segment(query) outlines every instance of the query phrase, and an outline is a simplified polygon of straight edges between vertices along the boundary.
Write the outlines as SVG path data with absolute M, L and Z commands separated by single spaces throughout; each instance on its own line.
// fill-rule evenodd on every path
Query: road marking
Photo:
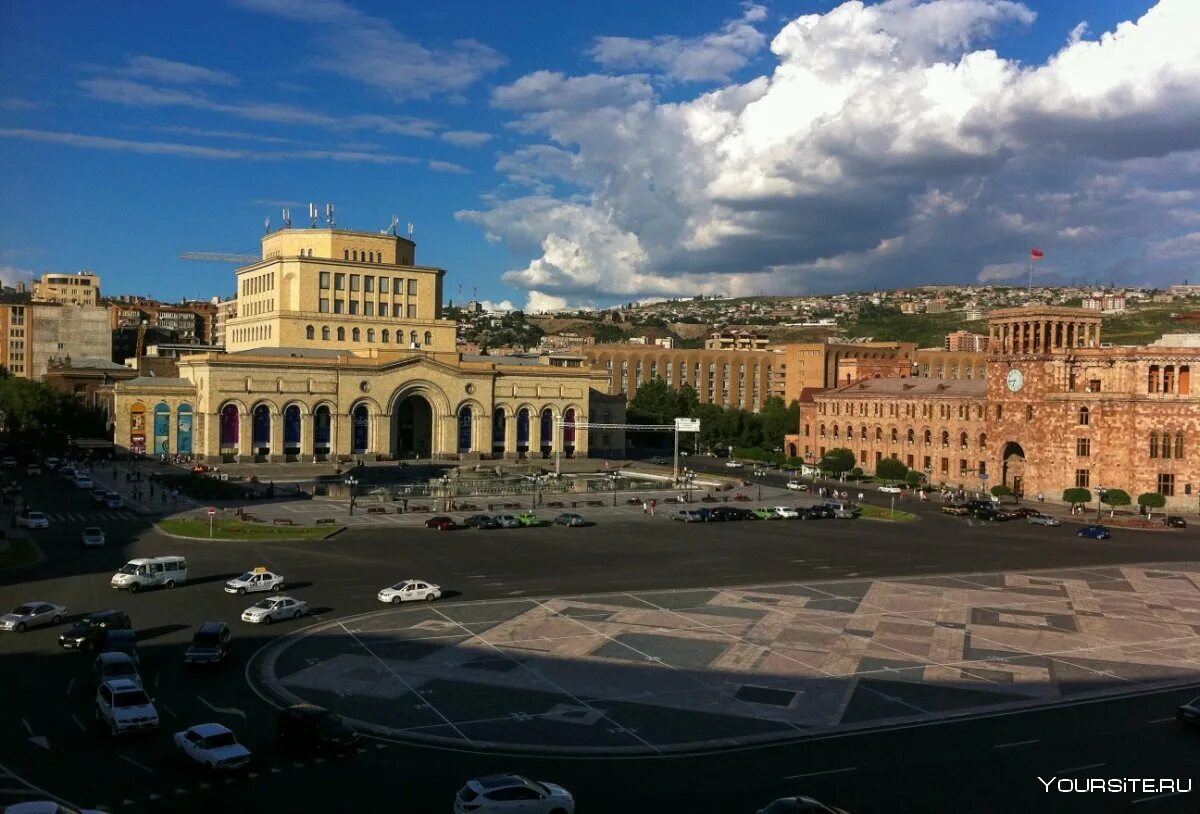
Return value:
M 1035 744 L 1039 743 L 1041 739 L 1030 739 L 1028 740 L 992 745 L 994 749 L 1010 748 Z
M 1147 722 L 1153 724 L 1167 722 L 1176 720 L 1175 716 L 1169 716 L 1165 717 L 1153 719 L 1149 719 Z
M 86 727 L 75 714 L 72 714 L 71 717 L 74 722 L 78 727 L 81 731 L 86 731 Z
M 73 677 L 69 682 L 67 687 L 66 694 L 70 697 L 75 681 Z
M 151 769 L 145 765 L 126 755 L 123 754 L 118 756 L 123 760 L 149 773 L 154 773 Z
M 1137 804 L 1164 798 L 1177 796 L 1191 792 L 1187 791 L 1176 791 L 1155 795 L 1149 796 L 1133 800 L 1132 803 L 1136 805 Z
M 241 710 L 236 708 L 231 708 L 219 707 L 214 705 L 202 697 L 197 696 L 197 700 L 198 700 L 213 711 L 220 713 L 238 716 L 244 719 L 248 716 Z
M 1070 768 L 1057 770 L 1054 775 L 1059 775 L 1068 774 L 1074 772 L 1097 768 L 1105 766 L 1107 763 L 1096 763 Z
M 160 706 L 173 717 L 178 717 L 177 713 L 167 704 L 164 701 Z
M 857 767 L 846 767 L 842 768 L 820 771 L 787 776 L 785 776 L 784 780 L 791 780 L 826 775 L 839 774 L 857 771 Z
M 27 734 L 32 735 L 33 731 L 32 727 L 27 719 L 22 719 L 22 722 L 27 731 Z

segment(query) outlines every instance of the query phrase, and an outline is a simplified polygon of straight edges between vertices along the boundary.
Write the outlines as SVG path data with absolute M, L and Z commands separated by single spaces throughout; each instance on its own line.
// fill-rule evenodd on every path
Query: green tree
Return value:
M 761 427 L 762 443 L 768 449 L 782 448 L 784 442 L 784 435 L 797 431 L 799 422 L 797 413 L 796 421 L 792 422 L 792 412 L 781 397 L 774 396 L 767 399 L 762 406 L 759 415 Z
M 674 418 L 679 416 L 679 394 L 674 390 L 661 378 L 656 377 L 638 387 L 635 397 L 629 403 L 627 413 L 630 423 L 649 424 L 668 424 L 673 422 Z
M 1153 509 L 1161 508 L 1165 507 L 1166 499 L 1162 494 L 1155 492 L 1141 493 L 1137 499 L 1138 505 L 1147 509 L 1147 517 L 1151 518 Z
M 1062 500 L 1067 503 L 1074 505 L 1091 503 L 1092 495 L 1089 489 L 1076 487 L 1063 490 Z
M 1115 513 L 1115 508 L 1130 505 L 1132 501 L 1131 497 L 1125 490 L 1119 489 L 1108 489 L 1101 498 L 1102 502 L 1110 507 L 1110 519 Z
M 875 470 L 875 477 L 886 480 L 903 480 L 908 473 L 908 468 L 904 463 L 897 459 L 888 457 L 880 460 L 877 464 Z
M 593 332 L 596 342 L 602 344 L 618 342 L 622 341 L 625 337 L 624 333 L 619 327 L 609 324 L 599 324 L 594 327 Z
M 910 487 L 915 489 L 921 486 L 925 478 L 923 474 L 915 470 L 909 470 L 905 476 L 905 481 Z
M 1004 497 L 1012 495 L 1012 489 L 1006 485 L 1002 484 L 998 484 L 990 488 L 990 493 L 997 498 Z
M 847 448 L 834 448 L 827 451 L 820 461 L 819 466 L 823 472 L 836 473 L 848 472 L 855 467 L 855 457 L 853 451 Z

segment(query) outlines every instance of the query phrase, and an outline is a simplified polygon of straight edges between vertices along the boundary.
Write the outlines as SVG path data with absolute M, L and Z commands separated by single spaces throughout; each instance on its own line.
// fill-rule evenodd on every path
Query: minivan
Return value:
M 164 556 L 151 558 L 140 558 L 131 560 L 114 574 L 111 580 L 111 586 L 116 589 L 128 589 L 132 594 L 146 587 L 162 586 L 173 588 L 177 584 L 186 583 L 188 566 L 185 558 L 178 556 Z

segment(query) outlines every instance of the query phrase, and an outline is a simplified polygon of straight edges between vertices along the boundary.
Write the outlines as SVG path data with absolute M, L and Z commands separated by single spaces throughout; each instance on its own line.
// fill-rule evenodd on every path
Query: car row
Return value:
M 518 515 L 500 514 L 496 515 L 476 514 L 466 517 L 461 523 L 447 515 L 435 515 L 425 520 L 424 524 L 425 528 L 447 531 L 462 528 L 473 528 L 481 530 L 508 528 L 537 527 L 547 525 L 561 525 L 575 527 L 592 525 L 582 515 L 572 512 L 561 513 L 552 520 L 543 522 L 534 512 L 526 512 Z
M 854 510 L 841 504 L 821 504 L 804 508 L 783 506 L 748 508 L 730 506 L 700 507 L 676 510 L 671 516 L 673 520 L 687 523 L 694 522 L 712 522 L 758 520 L 801 519 L 852 518 L 858 516 Z

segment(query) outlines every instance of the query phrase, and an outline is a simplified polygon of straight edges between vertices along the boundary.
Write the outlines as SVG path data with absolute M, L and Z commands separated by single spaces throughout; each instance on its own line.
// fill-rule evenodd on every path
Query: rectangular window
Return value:
M 1077 438 L 1076 443 L 1076 453 L 1077 457 L 1090 457 L 1090 438 Z
M 947 475 L 949 471 L 949 459 L 943 456 L 940 461 L 941 465 L 941 472 L 943 475 Z
M 417 316 L 417 306 L 414 304 L 409 304 L 407 307 L 407 317 L 410 319 L 415 319 Z
M 384 277 L 379 277 L 379 292 L 385 294 L 389 293 L 389 282 L 390 278 Z
M 408 279 L 407 292 L 409 296 L 416 296 L 418 292 L 418 281 L 415 279 Z
M 325 297 L 319 299 L 319 313 L 329 313 L 330 306 L 330 302 L 329 298 L 323 298 Z
M 350 274 L 350 291 L 355 292 L 360 291 L 360 275 L 354 274 Z
M 382 318 L 388 316 L 388 303 L 382 301 L 379 305 L 379 314 Z
M 1075 470 L 1075 486 L 1078 488 L 1090 488 L 1090 470 L 1086 468 L 1080 468 Z
M 403 282 L 403 278 L 394 278 L 393 283 L 393 293 L 396 295 L 402 295 L 404 292 Z
M 339 314 L 345 313 L 345 304 L 344 300 L 340 299 L 336 299 L 334 302 L 334 313 Z
M 322 289 L 330 289 L 330 272 L 326 271 L 322 271 L 319 275 L 319 287 Z
M 1170 473 L 1160 473 L 1157 478 L 1157 492 L 1166 497 L 1173 497 L 1175 494 L 1175 475 Z
M 367 293 L 374 293 L 375 287 L 375 276 L 364 276 L 363 283 L 364 281 L 364 291 Z
M 363 306 L 364 308 L 364 316 L 374 316 L 374 311 L 375 303 L 369 300 L 364 302 Z
M 334 278 L 334 289 L 340 291 L 345 290 L 345 279 L 346 275 L 343 273 L 335 273 Z
M 1088 392 L 1096 393 L 1101 391 L 1101 379 L 1090 379 L 1088 381 L 1087 388 Z
M 359 301 L 355 299 L 351 299 L 349 302 L 349 313 L 352 315 L 357 315 L 359 312 Z

